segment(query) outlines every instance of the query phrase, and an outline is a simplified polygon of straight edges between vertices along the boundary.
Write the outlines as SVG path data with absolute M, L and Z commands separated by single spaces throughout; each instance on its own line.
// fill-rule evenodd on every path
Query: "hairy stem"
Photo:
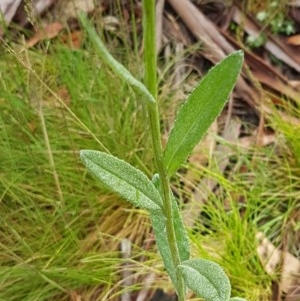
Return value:
M 163 195 L 163 200 L 164 212 L 167 220 L 166 227 L 167 236 L 172 256 L 172 260 L 176 268 L 181 262 L 177 245 L 172 213 L 172 203 L 169 179 L 168 178 L 165 165 L 163 159 L 163 151 L 161 139 L 160 122 L 157 100 L 155 103 L 151 102 L 148 102 L 148 111 L 149 115 L 155 163 L 159 173 Z M 145 84 L 148 89 L 154 98 L 157 99 L 157 62 L 156 58 L 155 31 L 155 0 L 143 0 L 143 14 L 144 12 L 143 20 L 144 38 L 145 60 Z M 176 289 L 179 297 L 179 301 L 184 301 L 185 287 L 182 277 L 178 276 L 177 279 L 177 285 Z

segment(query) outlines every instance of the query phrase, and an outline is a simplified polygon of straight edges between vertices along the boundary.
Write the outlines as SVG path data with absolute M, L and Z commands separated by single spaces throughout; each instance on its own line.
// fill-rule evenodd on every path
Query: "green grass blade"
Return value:
M 183 276 L 185 280 L 188 287 L 196 293 L 200 297 L 207 301 L 228 301 L 230 297 L 231 291 L 231 287 L 230 282 L 227 276 L 223 270 L 218 264 L 208 260 L 202 259 L 193 259 L 184 262 L 178 266 L 178 269 Z
M 155 103 L 156 101 L 155 99 L 144 85 L 131 74 L 123 65 L 113 58 L 113 57 L 109 52 L 100 38 L 97 33 L 93 26 L 84 13 L 80 13 L 79 16 L 80 21 L 87 33 L 90 39 L 98 52 L 100 56 L 104 61 L 114 72 L 116 74 L 125 81 L 132 86 L 135 91 L 139 92 L 148 103 Z
M 158 191 L 153 184 L 144 173 L 124 161 L 113 156 L 99 151 L 87 150 L 80 151 L 81 158 L 90 172 L 103 182 L 106 186 L 123 197 L 134 205 L 150 211 L 162 211 L 162 201 Z
M 214 120 L 215 120 L 222 110 L 236 82 L 243 64 L 243 51 L 237 51 L 229 56 L 212 68 L 195 89 L 180 109 L 169 137 L 164 155 L 164 159 L 167 169 L 168 175 L 172 176 L 186 159 L 196 145 L 204 135 Z

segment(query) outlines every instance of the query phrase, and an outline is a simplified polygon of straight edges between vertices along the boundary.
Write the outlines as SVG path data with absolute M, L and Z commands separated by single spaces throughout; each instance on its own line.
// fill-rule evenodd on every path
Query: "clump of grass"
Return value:
M 209 192 L 206 199 L 200 201 L 193 198 L 193 192 L 190 197 L 190 202 L 194 203 L 192 209 L 199 212 L 198 218 L 195 221 L 190 236 L 193 243 L 193 253 L 199 256 L 217 261 L 225 270 L 231 279 L 234 294 L 241 296 L 250 300 L 269 300 L 271 292 L 271 284 L 272 278 L 266 274 L 256 250 L 257 246 L 256 233 L 261 230 L 255 217 L 260 214 L 257 204 L 262 202 L 259 196 L 264 191 L 264 187 L 258 187 L 258 183 L 252 180 L 251 160 L 247 162 L 246 158 L 250 156 L 251 152 L 241 154 L 237 149 L 236 154 L 238 159 L 237 164 L 247 164 L 249 170 L 249 174 L 237 174 L 233 173 L 226 176 L 220 172 L 214 171 L 213 167 L 207 168 L 194 163 L 188 167 L 195 174 L 194 179 L 209 179 L 213 181 L 217 181 L 218 185 L 215 190 Z M 199 189 L 199 183 L 195 181 L 189 184 L 195 189 Z
M 272 281 L 280 283 L 280 272 L 274 271 L 274 275 L 267 275 L 256 250 L 258 242 L 254 235 L 262 231 L 277 248 L 286 250 L 295 256 L 299 256 L 299 247 L 297 233 L 299 226 L 299 169 L 296 144 L 294 144 L 297 128 L 294 124 L 287 122 L 274 108 L 274 114 L 269 116 L 272 127 L 276 129 L 276 142 L 265 147 L 237 148 L 234 153 L 235 145 L 231 146 L 235 161 L 234 171 L 238 170 L 242 172 L 227 172 L 226 176 L 217 172 L 213 172 L 213 167 L 206 168 L 194 164 L 188 168 L 195 173 L 195 179 L 210 178 L 218 183 L 217 189 L 210 193 L 205 203 L 198 203 L 191 198 L 195 203 L 194 208 L 199 211 L 199 220 L 195 225 L 191 234 L 191 238 L 194 244 L 194 252 L 198 253 L 218 261 L 225 269 L 232 279 L 234 291 L 250 300 L 269 300 L 271 293 Z M 191 183 L 191 187 L 198 187 L 197 183 Z M 296 113 L 288 110 L 291 117 Z
M 268 190 L 263 196 L 273 205 L 267 213 L 269 217 L 266 229 L 268 235 L 277 246 L 284 247 L 296 256 L 299 256 L 299 227 L 300 223 L 299 210 L 300 206 L 299 201 L 300 196 L 299 191 L 300 167 L 300 144 L 297 138 L 299 131 L 299 122 L 298 117 L 300 112 L 296 105 L 284 100 L 281 107 L 273 108 L 273 113 L 270 119 L 271 126 L 276 129 L 277 137 L 276 146 L 273 158 L 270 161 L 271 174 L 273 181 L 267 183 Z
M 78 50 L 74 51 L 60 45 L 50 45 L 48 50 L 25 51 L 22 55 L 14 53 L 11 49 L 0 57 L 0 104 L 1 108 L 0 123 L 1 130 L 0 139 L 1 154 L 0 191 L 1 224 L 0 245 L 1 253 L 0 300 L 69 300 L 72 291 L 80 291 L 88 295 L 93 288 L 102 285 L 104 294 L 120 277 L 119 271 L 122 260 L 120 253 L 120 238 L 129 237 L 133 244 L 141 245 L 145 235 L 150 231 L 142 216 L 124 204 L 115 205 L 115 196 L 108 195 L 105 189 L 84 174 L 82 166 L 78 160 L 78 150 L 82 148 L 108 148 L 121 157 L 133 162 L 146 172 L 149 172 L 149 160 L 142 150 L 150 143 L 144 135 L 147 126 L 142 122 L 144 111 L 142 106 L 135 106 L 135 98 L 125 83 L 114 77 L 102 64 L 92 51 Z M 63 96 L 67 109 L 63 106 L 47 87 Z M 130 224 L 132 228 L 123 228 L 129 218 L 134 220 Z M 83 184 L 89 178 L 89 187 Z M 41 85 L 40 78 L 48 87 Z M 37 76 L 28 69 L 35 70 Z M 140 231 L 131 231 L 138 227 Z M 85 291 L 84 287 L 91 289 Z

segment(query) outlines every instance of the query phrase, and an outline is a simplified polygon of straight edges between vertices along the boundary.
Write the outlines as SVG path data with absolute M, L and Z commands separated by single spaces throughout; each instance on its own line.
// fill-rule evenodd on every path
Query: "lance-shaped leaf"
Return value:
M 190 257 L 190 245 L 186 229 L 182 219 L 182 217 L 180 212 L 175 198 L 172 193 L 172 210 L 173 220 L 175 231 L 176 240 L 179 252 L 180 259 L 181 261 L 185 261 L 189 259 Z
M 157 212 L 152 212 L 150 215 L 151 223 L 154 231 L 157 247 L 158 245 L 159 252 L 162 258 L 167 272 L 173 283 L 175 288 L 177 287 L 176 267 L 174 266 L 172 258 L 172 254 L 169 245 L 167 237 L 166 228 L 166 218 L 163 212 L 161 211 L 155 211 Z
M 173 262 L 172 255 L 169 244 L 167 236 L 166 227 L 166 217 L 162 211 L 150 212 L 150 216 L 151 222 L 154 232 L 158 249 L 164 263 L 164 265 L 169 276 L 177 291 L 178 283 L 178 278 L 177 280 L 178 275 L 176 272 L 176 267 Z M 186 242 L 187 236 L 183 237 L 180 237 L 180 239 L 177 243 L 179 251 L 180 259 L 185 261 L 189 256 L 190 252 L 189 247 L 189 243 L 187 240 Z M 176 231 L 176 239 L 181 231 L 181 230 Z M 176 203 L 176 207 L 178 211 L 178 207 Z
M 218 264 L 208 260 L 202 259 L 193 259 L 183 262 L 178 267 L 178 269 L 183 276 L 185 280 L 188 287 L 192 290 L 200 297 L 207 301 L 228 301 L 230 297 L 231 289 L 230 281 L 225 273 L 222 268 Z
M 86 31 L 95 48 L 100 56 L 109 67 L 120 77 L 133 87 L 137 91 L 143 95 L 145 100 L 151 103 L 155 103 L 156 102 L 154 98 L 145 86 L 130 73 L 128 69 L 127 69 L 120 63 L 111 55 L 98 35 L 96 31 L 91 23 L 88 19 L 85 13 L 81 12 L 79 15 L 79 19 L 81 23 Z
M 150 211 L 162 211 L 162 201 L 159 193 L 153 184 L 144 173 L 122 160 L 103 152 L 91 150 L 80 150 L 80 157 L 85 164 L 88 170 L 92 173 L 99 179 L 109 188 L 123 197 L 134 205 Z
M 180 258 L 181 261 L 185 261 L 189 259 L 190 255 L 190 246 L 188 237 L 185 225 L 184 225 L 181 214 L 179 210 L 178 205 L 176 199 L 171 190 L 172 206 L 172 211 L 173 221 L 176 239 L 178 249 Z M 160 184 L 159 175 L 155 174 L 152 179 L 152 181 L 155 186 L 158 190 L 161 196 L 162 194 L 162 189 Z
M 162 211 L 156 211 L 150 213 L 151 222 L 154 232 L 158 249 L 164 263 L 167 272 L 176 289 L 177 289 L 178 285 L 177 275 L 176 271 L 176 267 L 173 262 L 172 255 L 169 244 L 167 236 L 166 227 L 166 217 Z M 183 261 L 189 259 L 190 253 L 190 248 L 188 239 L 187 234 L 182 221 L 175 199 L 175 205 L 173 202 L 173 211 L 175 232 L 177 245 L 179 252 L 180 259 Z
M 166 218 L 163 212 L 161 211 L 159 212 L 155 212 L 150 214 L 152 226 L 154 230 L 157 245 L 162 258 L 166 269 L 175 287 L 177 287 L 177 283 L 176 268 L 173 263 L 172 256 L 169 245 L 167 237 L 166 228 Z M 185 227 L 183 223 L 181 215 L 175 198 L 172 193 L 172 211 L 174 227 L 177 245 L 181 262 L 189 259 L 190 255 L 190 246 L 189 241 Z M 158 174 L 155 174 L 152 181 L 157 189 L 162 195 L 161 187 Z
M 173 175 L 190 154 L 192 150 L 204 135 L 214 120 L 215 120 L 222 110 L 236 82 L 243 63 L 243 51 L 238 51 L 229 56 L 212 68 L 195 89 L 180 109 L 169 137 L 164 155 L 164 159 L 169 177 Z
M 230 301 L 246 301 L 248 300 L 240 297 L 233 297 L 228 300 Z

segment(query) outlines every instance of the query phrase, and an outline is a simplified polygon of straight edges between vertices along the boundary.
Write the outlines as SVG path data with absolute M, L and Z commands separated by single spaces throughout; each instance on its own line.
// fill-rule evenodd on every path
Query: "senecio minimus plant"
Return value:
M 104 62 L 119 76 L 129 84 L 147 105 L 156 171 L 151 181 L 141 170 L 132 166 L 124 161 L 106 153 L 94 150 L 80 150 L 80 156 L 89 171 L 113 191 L 121 196 L 131 203 L 149 212 L 158 248 L 168 274 L 176 290 L 179 301 L 184 301 L 188 288 L 195 292 L 198 296 L 208 301 L 240 301 L 245 299 L 237 297 L 231 298 L 231 286 L 228 277 L 219 265 L 206 259 L 190 259 L 190 248 L 188 236 L 179 211 L 177 203 L 170 187 L 170 179 L 189 155 L 222 110 L 237 80 L 243 64 L 243 51 L 238 51 L 230 55 L 210 70 L 181 107 L 169 136 L 165 150 L 162 146 L 159 114 L 157 100 L 157 85 L 155 37 L 155 0 L 143 0 L 143 18 L 145 61 L 145 85 L 135 77 L 109 53 L 85 14 L 79 16 L 81 23 Z

